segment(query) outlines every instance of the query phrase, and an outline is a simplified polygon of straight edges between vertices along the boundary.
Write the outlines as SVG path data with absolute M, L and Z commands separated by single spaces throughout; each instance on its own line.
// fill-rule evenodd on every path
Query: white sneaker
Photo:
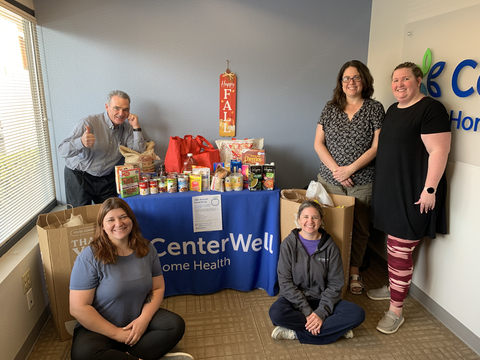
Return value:
M 350 330 L 346 332 L 343 336 L 344 338 L 349 339 L 353 338 L 354 336 L 353 330 Z
M 168 353 L 163 356 L 160 360 L 194 360 L 193 356 L 192 356 L 189 354 L 181 352 L 176 352 L 174 353 Z
M 297 336 L 295 331 L 280 326 L 276 326 L 273 331 L 271 335 L 272 339 L 282 339 L 293 340 L 297 339 Z

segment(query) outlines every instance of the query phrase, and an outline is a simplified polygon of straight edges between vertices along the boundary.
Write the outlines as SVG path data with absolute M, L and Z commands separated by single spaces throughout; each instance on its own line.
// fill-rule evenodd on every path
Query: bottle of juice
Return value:
M 197 165 L 197 161 L 193 158 L 193 154 L 192 153 L 188 153 L 186 158 L 182 169 L 182 173 L 187 174 L 193 173 L 192 172 L 192 167 L 193 165 Z
M 233 179 L 232 182 L 232 187 L 234 191 L 242 191 L 243 189 L 243 175 L 239 172 L 237 167 L 234 167 L 234 171 L 232 175 L 231 175 Z

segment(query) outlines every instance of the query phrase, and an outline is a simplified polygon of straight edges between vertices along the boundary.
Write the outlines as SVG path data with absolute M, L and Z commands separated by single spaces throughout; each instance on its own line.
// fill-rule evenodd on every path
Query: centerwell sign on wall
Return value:
M 477 40 L 476 24 L 480 15 L 480 4 L 467 8 L 405 25 L 402 60 L 415 62 L 420 66 L 424 74 L 424 79 L 422 85 L 422 92 L 442 102 L 449 113 L 452 132 L 452 149 L 450 155 L 450 161 L 457 161 L 480 167 L 480 103 L 480 44 Z
M 421 67 L 423 72 L 426 77 L 426 85 L 422 82 L 422 92 L 434 98 L 441 98 L 442 94 L 441 88 L 437 81 L 444 71 L 446 63 L 445 61 L 440 61 L 431 66 L 432 60 L 432 53 L 429 47 L 425 53 Z M 474 95 L 480 95 L 480 77 L 471 79 L 477 89 L 471 86 L 467 89 L 463 90 L 459 84 L 459 79 L 463 70 L 466 68 L 470 68 L 475 69 L 479 63 L 472 59 L 466 59 L 462 61 L 455 67 L 451 76 L 451 88 L 454 94 L 460 98 L 465 98 Z M 462 116 L 463 111 L 459 109 L 456 115 L 455 110 L 450 110 L 450 121 L 452 126 L 466 131 L 478 131 L 479 127 L 480 117 Z

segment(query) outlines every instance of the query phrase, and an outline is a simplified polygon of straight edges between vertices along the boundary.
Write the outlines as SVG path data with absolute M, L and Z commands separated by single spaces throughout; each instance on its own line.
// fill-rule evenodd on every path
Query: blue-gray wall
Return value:
M 313 1 L 269 0 L 179 1 L 141 0 L 134 1 L 120 0 L 36 0 L 34 4 L 39 27 L 39 33 L 58 198 L 64 202 L 63 171 L 64 161 L 56 155 L 56 148 L 80 118 L 103 111 L 106 95 L 111 89 L 125 90 L 132 98 L 131 111 L 139 116 L 142 127 L 156 143 L 156 154 L 164 158 L 170 135 L 201 134 L 213 143 L 218 138 L 219 98 L 219 75 L 225 71 L 227 59 L 230 63 L 230 69 L 237 74 L 237 138 L 264 137 L 268 162 L 275 161 L 277 168 L 277 185 L 281 188 L 302 188 L 316 177 L 319 161 L 313 147 L 316 122 L 325 103 L 330 99 L 338 70 L 344 62 L 352 59 L 367 60 L 372 0 Z

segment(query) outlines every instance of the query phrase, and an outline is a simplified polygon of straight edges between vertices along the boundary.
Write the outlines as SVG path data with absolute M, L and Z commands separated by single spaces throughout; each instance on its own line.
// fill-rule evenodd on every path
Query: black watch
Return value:
M 143 130 L 140 128 L 133 128 L 132 130 L 136 132 L 141 131 Z
M 432 187 L 427 187 L 429 188 L 425 188 L 425 191 L 430 194 L 434 194 L 436 193 L 436 189 L 435 189 Z

